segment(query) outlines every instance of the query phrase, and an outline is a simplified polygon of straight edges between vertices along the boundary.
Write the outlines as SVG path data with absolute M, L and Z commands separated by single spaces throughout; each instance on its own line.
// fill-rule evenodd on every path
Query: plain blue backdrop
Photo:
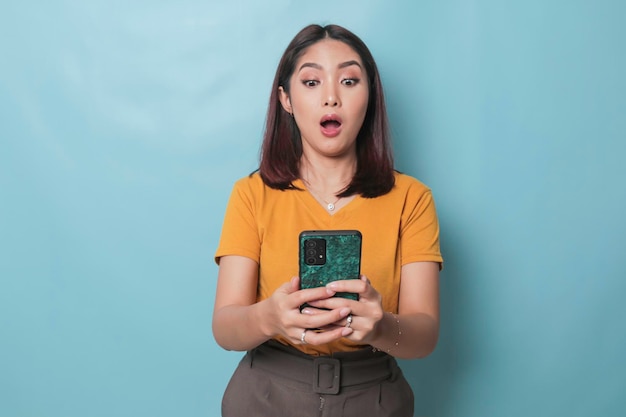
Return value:
M 221 394 L 242 353 L 220 350 L 211 336 L 211 317 L 217 269 L 213 261 L 226 202 L 233 182 L 255 169 L 269 91 L 278 59 L 290 39 L 307 23 L 339 23 L 358 33 L 370 47 L 381 69 L 393 131 L 397 167 L 432 186 L 440 215 L 445 266 L 442 276 L 442 328 L 438 350 L 425 360 L 401 362 L 416 392 L 416 416 L 446 417 L 523 416 L 621 416 L 625 415 L 626 287 L 626 220 L 626 52 L 626 3 L 617 0 L 331 1 L 248 0 L 228 1 L 28 1 L 3 3 L 0 23 L 0 417 L 219 416 Z

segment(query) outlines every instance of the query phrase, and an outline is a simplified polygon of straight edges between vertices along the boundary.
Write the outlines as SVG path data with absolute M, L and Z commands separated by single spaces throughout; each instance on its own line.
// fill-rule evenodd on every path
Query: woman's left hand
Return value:
M 367 344 L 374 339 L 377 333 L 379 323 L 383 317 L 384 313 L 382 306 L 382 296 L 374 288 L 366 277 L 362 275 L 359 280 L 347 280 L 335 281 L 328 284 L 327 287 L 338 293 L 341 292 L 358 293 L 359 297 L 358 301 L 353 300 L 341 297 L 333 297 L 308 303 L 314 308 L 308 307 L 302 310 L 302 314 L 317 314 L 316 308 L 323 309 L 335 309 L 345 307 L 350 308 L 351 314 L 346 318 L 321 330 L 334 329 L 338 327 L 351 327 L 354 331 L 349 335 L 345 337 L 357 343 Z

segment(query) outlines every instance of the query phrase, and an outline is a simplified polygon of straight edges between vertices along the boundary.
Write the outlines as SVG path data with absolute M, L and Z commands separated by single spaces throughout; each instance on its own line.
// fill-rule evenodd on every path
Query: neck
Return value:
M 313 187 L 321 193 L 325 195 L 335 195 L 344 189 L 351 182 L 356 170 L 356 159 L 352 158 L 348 160 L 321 160 L 315 161 L 303 156 L 300 162 L 300 176 L 307 185 Z

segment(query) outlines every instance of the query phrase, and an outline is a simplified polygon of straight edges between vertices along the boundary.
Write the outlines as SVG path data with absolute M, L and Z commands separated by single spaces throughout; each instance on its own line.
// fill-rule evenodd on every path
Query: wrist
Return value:
M 275 330 L 274 322 L 276 321 L 272 320 L 272 315 L 269 309 L 269 300 L 265 299 L 253 305 L 253 310 L 254 312 L 251 317 L 252 321 L 258 323 L 260 334 L 267 339 L 273 338 L 277 333 Z
M 383 351 L 389 354 L 393 353 L 393 350 L 399 347 L 402 332 L 400 324 L 399 315 L 389 312 L 383 314 L 383 319 L 378 323 L 376 336 L 372 345 L 374 351 Z

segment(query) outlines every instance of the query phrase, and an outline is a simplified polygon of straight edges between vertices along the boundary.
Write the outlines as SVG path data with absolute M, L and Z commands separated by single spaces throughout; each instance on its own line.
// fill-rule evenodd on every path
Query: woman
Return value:
M 417 180 L 394 171 L 382 87 L 376 64 L 364 42 L 343 27 L 310 25 L 299 32 L 289 44 L 279 64 L 271 93 L 259 170 L 235 184 L 228 206 L 216 258 L 219 270 L 213 325 L 215 340 L 226 350 L 248 351 L 229 383 L 222 403 L 223 416 L 413 416 L 413 395 L 394 358 L 415 358 L 427 356 L 436 346 L 439 324 L 438 278 L 442 262 L 439 247 L 439 229 L 431 191 Z M 299 290 L 298 265 L 298 235 L 302 230 L 357 229 L 363 235 L 361 279 L 336 281 L 324 287 Z M 358 301 L 333 296 L 340 292 L 358 293 Z

